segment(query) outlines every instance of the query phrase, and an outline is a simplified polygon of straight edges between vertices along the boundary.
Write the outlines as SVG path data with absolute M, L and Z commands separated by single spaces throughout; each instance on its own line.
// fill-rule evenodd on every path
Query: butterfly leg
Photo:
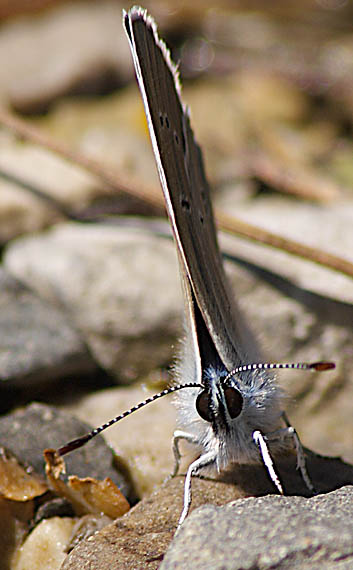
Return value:
M 192 499 L 191 484 L 191 478 L 199 472 L 203 468 L 213 463 L 217 457 L 214 451 L 210 451 L 202 455 L 189 466 L 185 479 L 184 488 L 184 503 L 183 508 L 178 524 L 177 531 L 179 530 L 184 521 L 188 514 L 190 507 Z
M 172 447 L 175 461 L 173 470 L 170 476 L 172 478 L 176 476 L 178 472 L 180 464 L 181 454 L 179 448 L 179 443 L 181 439 L 185 440 L 190 443 L 194 444 L 198 444 L 198 440 L 191 434 L 187 432 L 180 430 L 176 430 L 173 435 L 173 442 Z
M 308 473 L 306 465 L 305 454 L 301 442 L 297 433 L 294 427 L 290 423 L 284 411 L 282 414 L 282 418 L 286 426 L 285 428 L 279 429 L 269 434 L 266 434 L 266 441 L 272 441 L 280 439 L 283 440 L 286 438 L 290 438 L 292 441 L 296 451 L 297 459 L 297 469 L 300 471 L 302 478 L 306 485 L 309 491 L 314 494 L 315 493 L 315 489 L 313 484 Z
M 258 447 L 264 464 L 268 471 L 270 477 L 280 493 L 283 494 L 283 489 L 279 478 L 275 470 L 274 465 L 272 458 L 270 454 L 269 448 L 266 442 L 267 437 L 265 437 L 259 430 L 253 431 L 253 439 Z
M 290 423 L 286 414 L 283 411 L 282 416 L 283 420 L 286 425 L 285 431 L 285 435 L 290 437 L 294 444 L 296 450 L 297 458 L 297 469 L 300 471 L 302 478 L 310 492 L 314 494 L 316 492 L 313 484 L 308 473 L 306 464 L 305 455 L 300 439 L 294 427 Z

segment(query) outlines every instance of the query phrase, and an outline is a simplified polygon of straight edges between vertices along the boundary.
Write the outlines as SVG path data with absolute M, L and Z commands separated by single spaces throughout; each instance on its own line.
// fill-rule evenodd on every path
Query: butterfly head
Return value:
M 310 363 L 283 364 L 279 363 L 259 363 L 243 365 L 228 372 L 222 367 L 209 366 L 203 373 L 202 386 L 194 398 L 194 408 L 198 418 L 208 423 L 215 437 L 231 437 L 242 435 L 251 439 L 254 428 L 265 431 L 274 430 L 281 414 L 281 406 L 283 393 L 274 379 L 273 371 L 277 369 L 296 369 L 320 371 L 333 369 L 334 365 L 326 362 Z
M 244 399 L 240 389 L 236 385 L 228 376 L 225 370 L 220 370 L 210 367 L 204 373 L 203 383 L 204 387 L 197 396 L 195 404 L 196 410 L 200 417 L 204 420 L 210 423 L 215 434 L 222 432 L 229 432 L 232 422 L 241 415 L 244 403 Z

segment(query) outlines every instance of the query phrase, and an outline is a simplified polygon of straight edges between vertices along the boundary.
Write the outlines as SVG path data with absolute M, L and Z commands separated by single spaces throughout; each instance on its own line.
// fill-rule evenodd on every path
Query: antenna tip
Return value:
M 71 446 L 69 445 L 65 445 L 56 450 L 57 455 L 61 457 L 62 456 L 70 452 L 71 450 Z
M 319 362 L 315 363 L 310 364 L 310 368 L 320 372 L 323 371 L 330 370 L 335 368 L 335 363 L 331 362 Z
M 81 447 L 95 435 L 95 432 L 91 432 L 77 439 L 71 441 L 66 444 L 58 449 L 57 450 L 57 454 L 60 456 L 66 455 L 68 453 Z

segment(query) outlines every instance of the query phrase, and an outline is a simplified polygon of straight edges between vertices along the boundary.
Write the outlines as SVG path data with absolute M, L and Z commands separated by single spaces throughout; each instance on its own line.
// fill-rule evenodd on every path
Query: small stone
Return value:
M 42 567 L 48 570 L 58 570 L 66 555 L 66 547 L 69 542 L 71 534 L 75 524 L 75 519 L 68 518 L 55 517 L 43 520 L 28 536 L 16 555 L 12 566 L 13 570 L 37 570 Z

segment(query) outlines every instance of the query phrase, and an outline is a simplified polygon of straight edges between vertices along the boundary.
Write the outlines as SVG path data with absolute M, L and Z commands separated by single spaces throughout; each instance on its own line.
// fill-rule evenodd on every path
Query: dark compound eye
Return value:
M 196 402 L 196 409 L 201 418 L 210 423 L 211 423 L 212 419 L 212 417 L 209 404 L 209 395 L 205 390 L 198 395 Z
M 243 404 L 243 398 L 238 390 L 232 387 L 226 387 L 224 390 L 224 394 L 228 412 L 231 418 L 234 419 L 239 416 L 242 410 Z

